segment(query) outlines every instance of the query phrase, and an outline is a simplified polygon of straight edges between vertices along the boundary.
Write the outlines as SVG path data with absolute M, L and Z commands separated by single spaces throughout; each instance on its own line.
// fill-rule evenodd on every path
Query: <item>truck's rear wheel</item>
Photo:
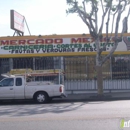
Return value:
M 36 94 L 34 98 L 37 103 L 47 103 L 49 99 L 48 95 L 44 92 L 40 92 L 36 93 Z

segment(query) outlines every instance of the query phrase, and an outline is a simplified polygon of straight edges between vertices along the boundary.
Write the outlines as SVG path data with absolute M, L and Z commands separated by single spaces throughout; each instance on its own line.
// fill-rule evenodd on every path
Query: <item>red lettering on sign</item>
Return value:
M 78 39 L 72 38 L 71 41 L 71 43 L 81 43 L 82 39 L 81 41 L 81 38 L 76 38 Z
M 84 43 L 89 43 L 95 41 L 91 38 L 83 38 L 82 41 Z
M 34 44 L 34 39 L 30 39 L 32 40 L 27 40 L 27 43 L 30 44 Z
M 94 41 L 94 39 L 92 38 L 72 38 L 71 41 L 71 43 L 89 43 Z
M 9 45 L 9 41 L 7 40 L 5 41 L 1 41 L 1 45 Z
M 36 44 L 44 44 L 44 40 L 42 39 L 37 39 L 36 42 Z
M 21 44 L 25 45 L 26 41 L 27 40 L 19 40 L 18 44 L 20 45 Z
M 52 44 L 53 43 L 53 39 L 45 39 L 45 43 L 48 44 Z
M 10 45 L 17 45 L 17 40 L 11 40 L 10 43 Z
M 83 43 L 85 43 L 89 42 L 87 38 L 83 38 Z

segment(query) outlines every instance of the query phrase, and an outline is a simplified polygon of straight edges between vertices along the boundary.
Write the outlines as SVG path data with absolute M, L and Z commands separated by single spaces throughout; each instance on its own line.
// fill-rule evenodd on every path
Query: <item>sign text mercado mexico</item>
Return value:
M 42 54 L 53 53 L 51 54 L 60 53 L 62 56 L 62 53 L 72 53 L 89 52 L 95 52 L 96 50 L 96 46 L 93 39 L 88 37 L 80 38 L 81 37 L 77 38 L 50 38 L 46 39 L 44 38 L 32 39 L 35 38 L 30 36 L 30 39 L 14 40 L 3 40 L 5 39 L 0 40 L 0 55 L 5 55 L 14 54 L 12 55 L 19 54 Z M 122 39 L 122 42 L 120 42 L 116 50 L 117 51 L 129 51 L 130 49 L 130 36 L 127 36 Z M 105 51 L 110 51 L 113 46 L 114 37 L 109 44 L 108 42 L 108 44 L 104 50 Z M 101 42 L 101 46 L 102 48 L 106 39 L 104 38 Z

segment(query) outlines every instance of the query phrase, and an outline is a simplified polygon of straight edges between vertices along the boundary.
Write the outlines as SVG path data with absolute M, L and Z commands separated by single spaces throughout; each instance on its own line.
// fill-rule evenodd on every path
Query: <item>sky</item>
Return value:
M 66 12 L 67 7 L 69 7 L 66 4 L 66 0 L 0 0 L 0 36 L 13 36 L 14 32 L 15 31 L 10 28 L 10 10 L 14 10 L 21 14 L 25 17 L 31 33 L 31 35 L 42 35 L 61 34 L 79 34 L 88 33 L 88 29 L 87 27 L 79 17 L 75 14 L 71 14 L 67 15 Z M 29 35 L 29 33 L 25 23 L 25 31 L 24 35 Z

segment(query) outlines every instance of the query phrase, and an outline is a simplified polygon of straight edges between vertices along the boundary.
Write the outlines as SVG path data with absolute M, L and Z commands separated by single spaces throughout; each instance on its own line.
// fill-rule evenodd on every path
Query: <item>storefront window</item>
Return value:
M 130 56 L 126 56 L 128 55 L 124 56 L 113 56 L 112 59 L 112 79 L 126 79 L 130 78 Z

